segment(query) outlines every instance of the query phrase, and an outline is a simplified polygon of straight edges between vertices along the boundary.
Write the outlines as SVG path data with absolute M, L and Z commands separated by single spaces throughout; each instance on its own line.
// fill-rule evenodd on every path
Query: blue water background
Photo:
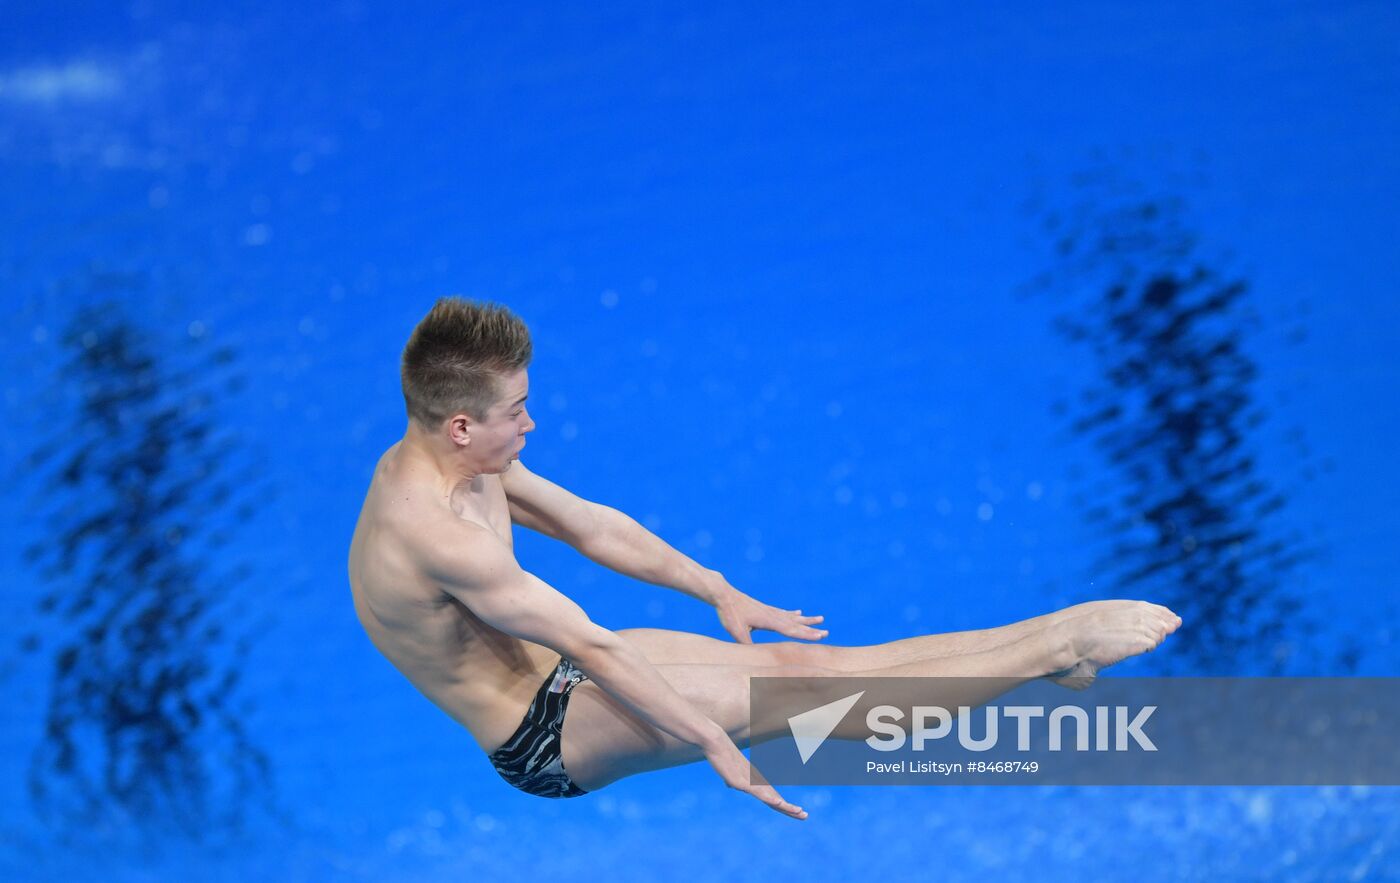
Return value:
M 581 495 L 621 509 L 757 598 L 826 615 L 833 643 L 858 644 L 994 624 L 1116 592 L 1093 572 L 1098 538 L 1072 498 L 1104 464 L 1050 408 L 1095 377 L 1093 360 L 1053 332 L 1054 302 L 1015 294 L 1054 259 L 1030 206 L 1073 200 L 1075 173 L 1100 167 L 1185 199 L 1191 225 L 1249 285 L 1259 326 L 1246 338 L 1269 419 L 1251 436 L 1262 473 L 1289 493 L 1279 518 L 1327 550 L 1293 575 L 1326 628 L 1320 648 L 1351 638 L 1366 648 L 1355 673 L 1395 674 L 1396 476 L 1390 442 L 1400 435 L 1400 249 L 1395 248 L 1400 197 L 1400 11 L 1391 3 L 733 4 L 497 7 L 459 4 L 279 6 L 144 3 L 7 7 L 0 42 L 0 257 L 4 394 L 0 451 L 10 464 L 69 416 L 42 404 L 63 320 L 84 292 L 58 284 L 92 263 L 150 274 L 135 312 L 174 341 L 196 326 L 237 349 L 250 386 L 221 406 L 276 489 L 229 551 L 256 567 L 243 591 L 263 631 L 244 669 L 251 731 L 273 756 L 279 794 L 300 821 L 226 853 L 185 847 L 106 870 L 131 879 L 489 879 L 540 873 L 552 879 L 647 879 L 669 870 L 698 880 L 800 874 L 809 879 L 1107 873 L 1130 866 L 1143 880 L 1282 875 L 1328 879 L 1396 873 L 1397 798 L 1391 789 L 786 789 L 813 817 L 792 823 L 725 789 L 703 765 L 627 779 L 583 800 L 551 803 L 509 791 L 465 733 L 415 692 L 367 642 L 350 607 L 344 554 L 374 459 L 404 431 L 396 361 L 407 334 L 438 294 L 458 293 L 509 304 L 533 330 L 531 468 Z M 0 736 L 0 869 L 45 880 L 83 874 L 94 859 L 53 849 L 25 810 L 24 771 L 40 731 L 47 667 L 11 653 L 0 680 L 7 708 Z M 609 627 L 654 626 L 722 634 L 711 611 L 684 596 L 609 573 L 553 541 L 518 531 L 519 560 Z M 19 551 L 37 530 L 18 487 L 8 490 L 0 546 L 11 612 L 0 629 L 8 648 L 33 621 L 39 586 Z M 1329 468 L 1304 481 L 1291 427 Z M 1123 664 L 1122 674 L 1152 673 L 1146 658 Z

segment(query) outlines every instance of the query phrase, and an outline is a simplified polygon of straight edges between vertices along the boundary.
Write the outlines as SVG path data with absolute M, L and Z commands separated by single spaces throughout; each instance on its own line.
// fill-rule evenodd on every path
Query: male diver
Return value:
M 720 574 L 689 559 L 618 510 L 580 498 L 531 471 L 518 459 L 534 423 L 526 406 L 532 346 L 524 321 L 502 306 L 443 297 L 415 328 L 402 355 L 401 375 L 409 423 L 403 437 L 383 454 L 374 471 L 349 551 L 349 574 L 356 614 L 375 646 L 423 693 L 470 732 L 504 780 L 530 794 L 568 798 L 599 790 L 619 778 L 704 759 L 728 785 L 793 818 L 808 816 L 766 784 L 754 783 L 740 748 L 784 735 L 750 728 L 749 679 L 755 676 L 978 676 L 1009 688 L 1043 676 L 1080 688 L 1102 667 L 1155 648 L 1182 620 L 1165 607 L 1141 601 L 1095 601 L 996 628 L 913 637 L 868 647 L 808 643 L 827 637 L 822 616 L 769 606 L 734 587 Z M 513 553 L 512 528 L 518 524 L 570 544 L 593 561 L 639 580 L 679 590 L 714 607 L 732 642 L 681 631 L 647 628 L 611 630 L 598 626 L 572 599 L 520 567 Z M 754 644 L 753 630 L 769 630 L 792 640 Z

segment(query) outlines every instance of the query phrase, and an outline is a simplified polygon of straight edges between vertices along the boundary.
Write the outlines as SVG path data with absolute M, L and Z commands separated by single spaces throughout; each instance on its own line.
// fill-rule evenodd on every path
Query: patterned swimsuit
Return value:
M 573 782 L 563 767 L 561 752 L 562 728 L 571 690 L 589 677 L 565 658 L 561 659 L 554 672 L 544 681 L 516 731 L 505 744 L 488 756 L 500 777 L 513 786 L 532 795 L 554 798 L 576 797 L 588 793 Z

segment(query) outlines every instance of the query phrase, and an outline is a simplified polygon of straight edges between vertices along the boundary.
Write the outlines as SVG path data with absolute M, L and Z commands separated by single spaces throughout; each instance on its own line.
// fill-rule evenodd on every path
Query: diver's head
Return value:
M 523 446 L 525 434 L 535 428 L 523 401 L 528 394 L 528 366 L 533 354 L 528 329 L 520 318 L 505 307 L 453 297 L 440 298 L 411 334 L 402 356 L 401 379 L 409 422 L 441 452 L 458 461 L 471 474 L 504 472 Z

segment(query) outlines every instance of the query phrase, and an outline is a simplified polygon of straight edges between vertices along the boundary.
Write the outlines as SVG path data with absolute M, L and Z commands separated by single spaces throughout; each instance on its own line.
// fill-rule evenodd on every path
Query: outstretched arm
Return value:
M 806 811 L 782 799 L 770 785 L 751 785 L 749 763 L 722 727 L 688 703 L 630 642 L 591 621 L 576 603 L 533 575 L 522 570 L 503 543 L 489 531 L 465 523 L 440 525 L 426 531 L 419 550 L 429 573 L 441 587 L 488 624 L 507 633 L 550 648 L 573 661 L 602 688 L 650 724 L 680 740 L 697 746 L 729 786 L 751 794 L 776 810 L 796 818 L 805 818 Z
M 801 610 L 786 610 L 762 603 L 732 586 L 719 572 L 705 567 L 681 553 L 621 511 L 580 498 L 526 469 L 519 460 L 502 477 L 514 521 L 568 543 L 590 559 L 621 574 L 656 585 L 675 589 L 715 607 L 723 626 L 738 642 L 751 643 L 751 630 L 770 630 L 791 638 L 818 640 L 826 636 L 826 631 L 814 627 L 824 617 L 803 615 Z
M 703 567 L 669 545 L 626 514 L 604 506 L 594 536 L 582 551 L 592 559 L 619 572 L 653 584 L 676 588 L 715 607 L 721 623 L 737 642 L 752 643 L 752 630 L 770 630 L 791 638 L 818 640 L 827 636 L 826 630 L 814 627 L 824 619 L 819 615 L 803 615 L 802 610 L 786 610 L 760 602 L 731 585 L 720 572 Z

